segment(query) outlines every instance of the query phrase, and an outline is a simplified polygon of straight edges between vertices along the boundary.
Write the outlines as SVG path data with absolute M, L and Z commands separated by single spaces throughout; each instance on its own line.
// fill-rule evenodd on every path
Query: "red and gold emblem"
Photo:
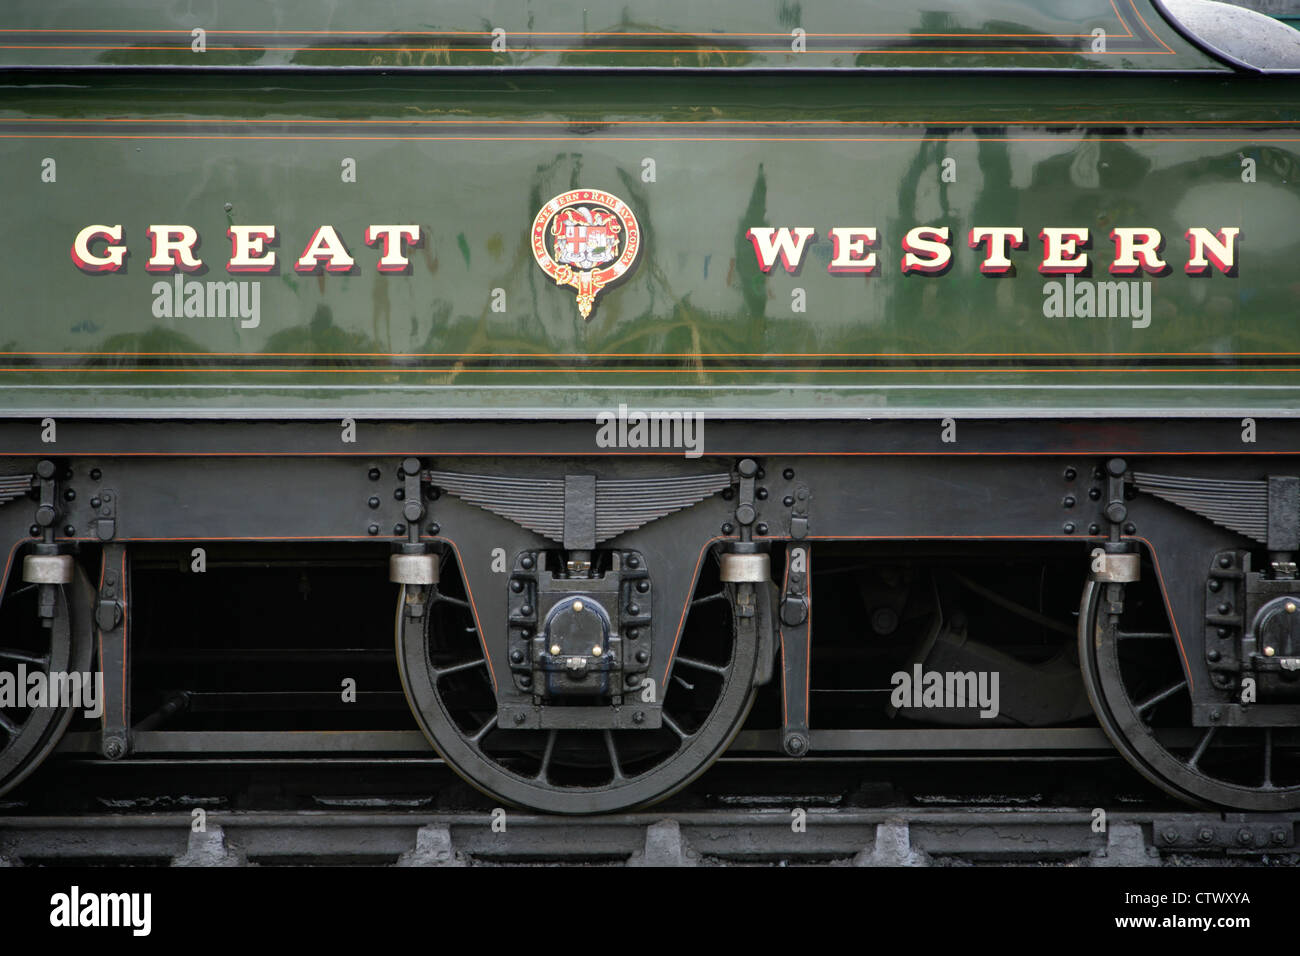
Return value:
M 585 319 L 590 316 L 597 294 L 632 268 L 640 247 L 640 229 L 637 220 L 625 202 L 610 193 L 592 189 L 575 189 L 556 196 L 541 209 L 534 220 L 531 236 L 532 251 L 539 265 L 560 286 L 572 286 L 576 289 L 579 312 Z

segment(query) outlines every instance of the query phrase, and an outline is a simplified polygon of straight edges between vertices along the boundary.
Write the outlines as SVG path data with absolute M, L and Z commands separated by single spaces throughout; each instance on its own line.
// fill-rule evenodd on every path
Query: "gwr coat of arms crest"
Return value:
M 531 235 L 532 252 L 540 267 L 561 286 L 570 285 L 576 289 L 579 313 L 589 319 L 597 293 L 632 268 L 640 247 L 640 226 L 625 202 L 610 193 L 591 189 L 576 189 L 557 195 L 541 209 L 534 220 Z

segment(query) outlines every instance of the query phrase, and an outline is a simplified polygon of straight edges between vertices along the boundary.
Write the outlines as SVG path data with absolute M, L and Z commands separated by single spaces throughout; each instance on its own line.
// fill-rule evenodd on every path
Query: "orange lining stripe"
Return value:
M 428 352 L 406 353 L 363 352 L 176 352 L 88 351 L 50 351 L 46 352 L 0 351 L 0 355 L 17 356 L 243 357 L 251 359 L 276 357 L 299 358 L 534 358 L 561 357 L 602 359 L 611 358 L 749 358 L 957 358 L 984 357 L 1022 358 L 1045 357 L 1282 357 L 1300 356 L 1300 352 L 1031 352 L 1024 353 L 966 352 L 919 353 L 913 352 L 831 352 L 827 353 L 743 352 L 618 352 L 598 353 L 576 352 L 509 352 L 491 353 L 469 352 Z
M 628 374 L 697 375 L 702 369 L 694 367 L 668 368 L 492 368 L 468 369 L 454 366 L 443 368 L 405 368 L 399 367 L 354 369 L 350 368 L 204 368 L 182 367 L 169 368 L 139 367 L 37 367 L 0 368 L 0 373 L 76 372 L 85 373 L 117 372 L 122 373 L 171 373 L 188 372 L 284 374 L 368 374 L 375 375 L 420 374 L 492 375 L 499 374 Z M 1236 372 L 1241 373 L 1298 372 L 1300 367 L 1110 367 L 1093 365 L 1089 366 L 1052 368 L 978 367 L 841 368 L 808 368 L 796 367 L 765 369 L 768 373 L 817 374 L 968 374 L 999 373 L 1014 374 L 1111 372 L 1115 373 Z M 756 371 L 751 367 L 708 368 L 701 371 L 716 374 L 739 374 Z
M 727 136 L 698 137 L 644 136 L 599 136 L 594 141 L 592 135 L 574 134 L 563 136 L 464 136 L 460 135 L 388 136 L 331 136 L 296 134 L 289 135 L 141 134 L 2 133 L 0 139 L 149 140 L 252 141 L 396 142 L 405 141 L 522 142 L 704 142 L 737 143 L 795 142 L 818 143 L 880 142 L 922 143 L 985 142 L 1010 143 L 1115 142 L 1131 144 L 1135 141 L 1167 143 L 1300 143 L 1300 137 L 1243 138 L 1239 137 L 1108 137 L 1082 136 L 1024 137 L 1001 136 L 925 137 L 795 136 L 777 137 Z

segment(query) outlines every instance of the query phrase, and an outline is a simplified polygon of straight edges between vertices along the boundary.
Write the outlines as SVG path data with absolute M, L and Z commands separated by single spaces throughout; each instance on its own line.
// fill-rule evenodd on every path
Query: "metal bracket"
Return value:
M 129 590 L 129 567 L 126 547 L 121 544 L 109 544 L 104 547 L 103 558 L 104 563 L 96 610 L 100 670 L 103 675 L 103 710 L 101 734 L 101 750 L 105 757 L 116 760 L 126 755 L 130 749 L 130 722 L 129 651 L 127 625 Z
M 808 712 L 809 708 L 809 670 L 811 619 L 811 548 L 808 544 L 798 543 L 789 546 L 783 596 L 780 605 L 780 641 L 781 645 L 783 714 L 782 745 L 787 754 L 798 757 L 806 755 L 810 748 Z
M 1158 848 L 1186 850 L 1267 849 L 1281 850 L 1295 847 L 1295 821 L 1284 817 L 1263 817 L 1259 815 L 1227 814 L 1222 822 L 1188 821 L 1178 818 L 1156 819 L 1152 821 L 1155 841 Z

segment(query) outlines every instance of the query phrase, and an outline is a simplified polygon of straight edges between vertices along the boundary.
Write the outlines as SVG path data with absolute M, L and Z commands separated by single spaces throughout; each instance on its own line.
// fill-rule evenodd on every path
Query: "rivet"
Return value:
M 378 481 L 381 477 L 381 473 L 380 469 L 371 467 L 373 468 L 369 469 L 368 476 L 371 481 Z
M 1211 592 L 1217 592 L 1222 588 L 1222 583 L 1216 579 L 1209 580 L 1208 587 Z
M 99 481 L 102 476 L 101 470 L 97 468 L 92 468 L 89 474 L 90 478 L 95 481 Z
M 769 493 L 767 489 L 763 487 L 757 488 L 755 494 L 758 499 L 764 500 L 768 497 Z
M 530 570 L 534 567 L 535 561 L 531 556 L 524 556 L 521 560 L 521 567 L 526 570 Z
M 1076 469 L 1072 467 L 1067 467 L 1064 471 L 1064 479 L 1067 481 L 1073 481 L 1077 475 Z
M 393 531 L 394 535 L 405 535 L 407 530 L 405 525 L 399 523 L 394 526 Z
M 584 604 L 581 600 L 577 600 L 573 602 L 572 608 L 576 612 L 582 612 L 584 609 Z
M 788 481 L 793 479 L 795 476 L 795 471 L 791 468 L 787 468 L 783 470 L 783 478 Z
M 649 591 L 650 585 L 649 580 L 641 580 L 636 585 L 638 592 L 644 593 Z
M 552 656 L 558 656 L 561 652 L 561 647 L 558 643 L 551 645 L 550 652 Z
M 794 499 L 793 496 L 787 495 L 783 497 L 782 502 L 785 507 L 792 507 L 794 503 Z
M 1275 648 L 1271 646 L 1266 646 L 1264 649 L 1264 653 L 1266 657 L 1271 657 L 1275 656 L 1276 652 Z
M 436 523 L 431 523 L 428 527 L 428 533 L 435 536 L 440 533 L 440 524 Z
M 592 649 L 592 655 L 598 657 L 602 655 L 603 651 L 602 647 L 599 645 L 595 645 Z
M 1218 563 L 1221 568 L 1230 568 L 1234 562 L 1230 556 L 1224 555 L 1219 558 Z
M 516 712 L 513 719 L 516 725 L 522 725 L 526 720 L 525 715 L 521 712 Z
M 1073 534 L 1076 529 L 1074 524 L 1072 522 L 1068 522 L 1063 525 L 1063 530 L 1065 534 Z
M 1220 603 L 1217 607 L 1218 614 L 1225 615 L 1231 612 L 1231 606 L 1226 603 Z
M 729 522 L 725 522 L 721 527 L 722 534 L 727 535 L 731 535 L 734 531 L 734 526 Z
M 636 616 L 640 614 L 641 610 L 638 604 L 632 603 L 627 606 L 627 613 L 632 616 Z
M 756 525 L 756 529 L 757 534 L 762 535 L 766 535 L 769 529 L 767 523 L 760 523 Z
M 634 554 L 628 554 L 625 562 L 629 568 L 635 569 L 639 567 L 641 562 L 638 556 Z
M 1297 605 L 1293 601 L 1288 601 L 1284 606 L 1287 613 L 1295 613 L 1297 609 Z
M 523 582 L 516 580 L 511 580 L 510 587 L 511 591 L 515 593 L 521 593 L 524 587 Z
M 370 524 L 367 530 L 369 535 L 378 535 L 380 529 L 377 524 Z
M 368 505 L 371 509 L 375 509 L 379 508 L 381 503 L 380 499 L 376 496 L 373 496 L 368 499 Z

